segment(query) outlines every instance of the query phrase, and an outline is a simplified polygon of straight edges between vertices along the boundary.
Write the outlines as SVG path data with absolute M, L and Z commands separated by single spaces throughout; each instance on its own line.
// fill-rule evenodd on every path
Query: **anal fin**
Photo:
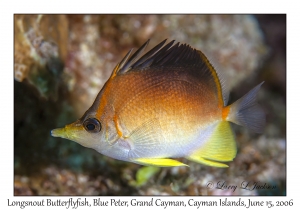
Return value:
M 191 155 L 186 158 L 192 161 L 215 167 L 229 167 L 225 164 L 219 162 L 225 162 L 232 161 L 236 155 L 236 144 L 232 130 L 230 126 L 230 123 L 226 121 L 221 121 L 216 127 L 211 136 L 204 145 L 194 151 Z
M 183 166 L 189 166 L 185 164 L 176 160 L 164 158 L 137 158 L 139 159 L 134 159 L 134 162 L 144 165 L 152 166 L 165 167 Z
M 216 162 L 216 161 L 203 158 L 200 156 L 192 156 L 188 158 L 189 160 L 199 163 L 210 166 L 215 167 L 219 167 L 223 168 L 230 167 L 227 164 L 219 162 Z

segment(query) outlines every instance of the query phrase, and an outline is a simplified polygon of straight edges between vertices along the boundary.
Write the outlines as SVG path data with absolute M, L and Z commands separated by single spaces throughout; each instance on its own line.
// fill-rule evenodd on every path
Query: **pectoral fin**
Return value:
M 234 135 L 231 129 L 229 122 L 223 121 L 217 125 L 215 130 L 212 135 L 205 144 L 198 149 L 193 152 L 187 159 L 207 165 L 217 167 L 228 167 L 228 165 L 219 162 L 225 162 L 232 161 L 236 154 L 236 144 L 234 139 Z
M 158 119 L 154 118 L 148 121 L 147 121 L 130 133 L 127 140 L 131 141 L 132 147 L 131 151 L 129 153 L 129 159 L 133 162 L 144 165 L 151 166 L 166 167 L 183 166 L 187 166 L 187 165 L 176 160 L 164 158 L 162 158 L 164 152 L 162 151 L 160 143 L 164 141 L 164 137 L 161 131 L 160 124 Z
M 156 157 L 161 156 L 160 151 L 160 143 L 165 141 L 162 133 L 161 130 L 159 122 L 156 118 L 154 118 L 148 121 L 147 121 L 137 128 L 130 133 L 126 140 L 131 142 L 132 147 L 130 152 L 129 153 L 129 159 L 134 159 L 147 157 Z
M 144 165 L 152 166 L 165 167 L 185 166 L 189 166 L 185 164 L 176 160 L 163 158 L 137 158 L 139 159 L 135 159 L 134 162 Z

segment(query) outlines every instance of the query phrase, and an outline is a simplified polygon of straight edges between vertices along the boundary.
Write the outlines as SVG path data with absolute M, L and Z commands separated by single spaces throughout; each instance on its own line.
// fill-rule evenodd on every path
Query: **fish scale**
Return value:
M 142 56 L 142 54 L 149 42 L 149 40 L 130 57 L 131 49 L 116 67 L 91 106 L 79 120 L 62 128 L 55 129 L 51 132 L 53 136 L 70 139 L 86 147 L 92 148 L 102 154 L 116 159 L 144 165 L 151 165 L 164 167 L 181 166 L 187 165 L 175 159 L 181 157 L 203 164 L 216 167 L 229 167 L 226 163 L 233 160 L 236 155 L 236 144 L 230 124 L 232 122 L 246 127 L 255 132 L 262 132 L 265 122 L 265 114 L 255 100 L 262 82 L 241 98 L 227 107 L 227 93 L 219 75 L 207 58 L 201 51 L 193 49 L 188 45 L 171 42 L 165 45 L 166 39 Z

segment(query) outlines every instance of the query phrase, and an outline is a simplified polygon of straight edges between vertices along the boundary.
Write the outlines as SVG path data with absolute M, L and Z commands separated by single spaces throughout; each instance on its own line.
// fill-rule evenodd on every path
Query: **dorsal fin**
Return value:
M 140 58 L 139 58 L 149 42 L 149 40 L 145 43 L 129 58 L 131 50 L 117 66 L 114 71 L 113 75 L 118 75 L 125 74 L 131 71 L 138 71 L 150 69 L 165 68 L 170 68 L 174 67 L 179 68 L 183 68 L 187 67 L 186 72 L 192 75 L 197 78 L 203 82 L 209 83 L 209 85 L 213 87 L 217 94 L 219 99 L 219 106 L 222 107 L 227 104 L 227 98 L 223 92 L 224 86 L 221 81 L 217 72 L 207 58 L 202 52 L 195 49 L 186 44 L 180 44 L 179 42 L 174 45 L 175 39 L 164 46 L 166 40 L 161 42 Z
M 142 57 L 135 63 L 132 66 L 132 68 L 136 68 L 138 66 L 143 63 L 158 51 L 165 43 L 167 39 L 166 39 L 160 43 L 153 48 Z
M 148 38 L 147 42 L 144 43 L 130 58 L 131 59 L 126 59 L 122 65 L 121 67 L 121 61 L 120 66 L 119 72 L 122 73 L 127 71 L 131 68 L 131 64 L 138 59 L 141 54 L 142 54 L 144 50 L 147 46 L 150 40 Z M 127 55 L 131 53 L 132 49 L 131 49 L 130 53 L 127 53 Z M 124 60 L 123 58 L 122 62 Z M 125 61 L 127 60 L 127 62 Z
M 123 74 L 131 70 L 132 69 L 143 69 L 150 66 L 152 63 L 157 61 L 160 56 L 164 57 L 167 54 L 163 54 L 171 47 L 174 42 L 174 40 L 169 43 L 162 48 L 162 47 L 165 43 L 167 39 L 165 39 L 165 40 L 161 42 L 140 58 L 139 58 L 142 53 L 148 44 L 150 40 L 149 40 L 145 43 L 128 59 L 128 58 L 131 53 L 132 49 L 129 51 L 119 64 L 119 65 L 116 72 L 118 74 Z
M 165 39 L 164 41 L 160 43 L 139 59 L 138 57 L 148 43 L 148 41 L 140 48 L 139 48 L 135 54 L 130 57 L 123 67 L 120 68 L 119 73 L 121 74 L 133 70 L 144 70 L 150 67 L 154 68 L 164 66 L 183 66 L 194 65 L 199 63 L 200 57 L 196 50 L 185 44 L 180 44 L 179 42 L 174 45 L 175 40 L 170 42 L 163 47 L 162 47 L 166 41 Z M 133 61 L 137 61 L 134 64 Z
M 228 106 L 227 105 L 229 98 L 229 90 L 227 86 L 226 85 L 226 75 L 224 75 L 224 73 L 220 71 L 221 67 L 220 62 L 211 52 L 207 51 L 208 52 L 202 50 L 202 52 L 207 58 L 207 59 L 216 72 L 217 74 L 221 85 L 223 98 L 224 104 L 224 106 Z
M 211 74 L 215 83 L 219 100 L 219 106 L 222 107 L 227 105 L 227 99 L 228 97 L 226 93 L 224 96 L 224 91 L 226 91 L 224 83 L 224 81 L 221 82 L 220 77 L 218 76 L 220 76 L 213 66 L 204 53 L 199 50 L 196 52 L 198 52 L 201 58 L 204 62 Z

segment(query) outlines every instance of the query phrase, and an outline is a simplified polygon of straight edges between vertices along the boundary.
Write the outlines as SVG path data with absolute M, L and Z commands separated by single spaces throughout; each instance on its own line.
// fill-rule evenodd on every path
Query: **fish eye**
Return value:
M 86 120 L 85 120 L 83 124 L 85 129 L 86 129 L 86 131 L 93 133 L 95 133 L 100 132 L 101 128 L 101 125 L 99 121 L 95 118 L 90 118 Z

